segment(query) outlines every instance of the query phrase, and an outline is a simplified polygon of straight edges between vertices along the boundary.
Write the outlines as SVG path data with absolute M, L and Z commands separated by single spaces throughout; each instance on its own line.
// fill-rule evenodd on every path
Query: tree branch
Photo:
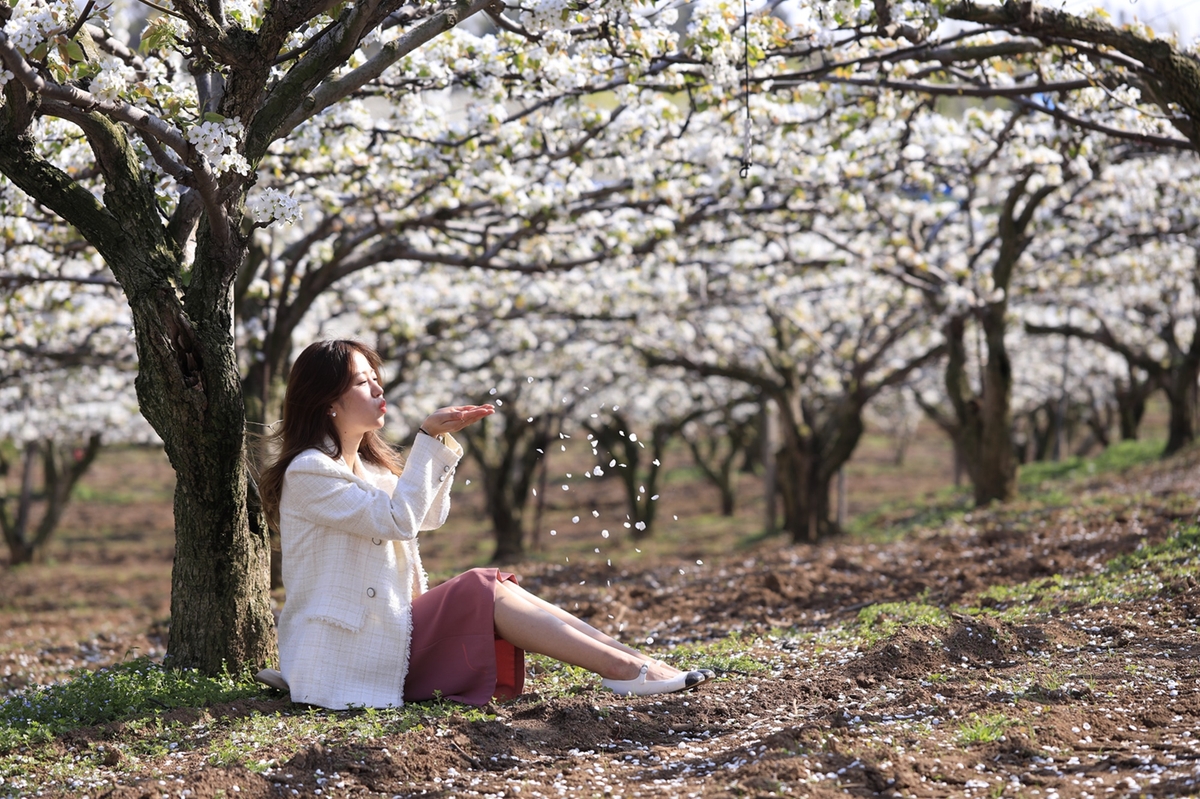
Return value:
M 493 6 L 495 0 L 457 0 L 451 7 L 431 16 L 383 47 L 380 52 L 364 64 L 339 78 L 324 83 L 305 97 L 298 107 L 280 123 L 271 138 L 276 139 L 284 137 L 309 118 L 345 98 L 379 76 L 389 67 L 438 35 L 454 27 L 463 20 Z

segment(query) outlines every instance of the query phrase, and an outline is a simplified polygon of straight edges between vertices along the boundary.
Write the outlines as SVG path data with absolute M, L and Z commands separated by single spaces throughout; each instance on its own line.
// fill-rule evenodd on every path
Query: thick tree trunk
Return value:
M 0 509 L 0 519 L 3 523 L 3 532 L 10 555 L 9 565 L 15 566 L 33 562 L 35 552 L 29 543 L 27 533 L 33 497 L 34 468 L 37 452 L 37 442 L 28 442 L 23 449 L 20 488 L 18 493 L 15 514 L 10 518 L 6 503 Z
M 261 522 L 252 526 L 248 517 L 245 416 L 233 337 L 232 283 L 246 254 L 246 242 L 237 232 L 242 213 L 239 194 L 229 201 L 222 238 L 203 224 L 196 238 L 196 254 L 190 266 L 164 225 L 151 180 L 121 126 L 94 112 L 72 112 L 71 118 L 85 133 L 106 179 L 103 202 L 54 165 L 38 156 L 23 131 L 24 120 L 11 103 L 0 109 L 0 172 L 77 228 L 104 258 L 124 291 L 131 310 L 139 361 L 136 385 L 141 412 L 162 439 L 168 456 L 177 473 L 175 497 L 176 550 L 172 581 L 172 612 L 167 661 L 175 667 L 196 667 L 208 674 L 266 665 L 275 660 L 275 628 L 269 600 L 269 548 Z
M 1012 443 L 1011 401 L 1013 380 L 1012 367 L 1004 340 L 1007 324 L 1007 292 L 1020 257 L 1033 240 L 1025 233 L 1038 207 L 1058 186 L 1048 182 L 1027 195 L 1026 188 L 1033 173 L 1027 171 L 1010 186 L 998 219 L 998 250 L 991 274 L 994 290 L 1001 298 L 986 302 L 975 313 L 982 332 L 985 352 L 981 354 L 981 392 L 977 397 L 970 388 L 966 369 L 965 316 L 956 317 L 947 324 L 948 360 L 946 375 L 947 390 L 957 415 L 962 447 L 973 482 L 975 503 L 981 507 L 995 501 L 1008 501 L 1016 496 L 1018 466 Z
M 1175 453 L 1194 441 L 1196 433 L 1197 367 L 1190 362 L 1176 367 L 1163 383 L 1169 406 L 1168 440 L 1163 453 L 1164 457 Z
M 693 455 L 694 464 L 704 473 L 707 480 L 719 490 L 722 516 L 729 517 L 735 513 L 736 495 L 734 484 L 734 464 L 744 444 L 744 439 L 736 438 L 732 435 L 717 436 L 709 434 L 707 438 L 699 439 L 685 434 L 684 439 Z M 728 444 L 728 449 L 722 453 L 721 448 L 722 440 Z
M 139 365 L 138 394 L 145 415 L 162 438 L 177 478 L 174 501 L 176 544 L 172 576 L 171 621 L 167 661 L 172 666 L 198 668 L 208 674 L 265 666 L 275 659 L 275 630 L 269 603 L 270 577 L 270 545 L 261 519 L 252 526 L 248 506 L 247 453 L 240 379 L 232 339 L 232 307 L 228 299 L 214 302 L 196 326 L 172 294 L 156 291 L 144 295 L 127 290 L 138 332 Z M 193 285 L 188 305 L 205 302 L 205 287 Z
M 270 605 L 270 548 L 266 527 L 258 513 L 252 523 L 248 502 L 248 461 L 243 396 L 233 337 L 233 304 L 228 277 L 244 254 L 244 242 L 237 241 L 221 250 L 203 228 L 198 237 L 191 284 L 182 299 L 170 284 L 144 280 L 146 276 L 178 270 L 177 262 L 156 263 L 171 254 L 142 247 L 132 252 L 151 262 L 109 261 L 123 285 L 133 313 L 139 360 L 137 390 L 142 412 L 161 437 L 177 478 L 174 501 L 176 545 L 172 577 L 171 620 L 167 662 L 174 667 L 193 667 L 210 674 L 263 666 L 276 660 L 275 631 Z
M 1114 392 L 1118 412 L 1119 434 L 1122 441 L 1132 441 L 1138 439 L 1140 424 L 1145 412 L 1147 399 L 1150 392 L 1142 385 L 1131 383 L 1127 386 L 1119 383 Z
M 1089 439 L 1076 448 L 1075 454 L 1081 457 L 1086 457 L 1086 453 L 1097 443 L 1103 450 L 1111 445 L 1111 432 L 1114 413 L 1114 406 L 1111 402 L 1100 405 L 1093 403 L 1086 417 L 1085 422 L 1090 433 Z
M 789 533 L 793 543 L 813 543 L 838 532 L 836 525 L 830 518 L 830 488 L 833 476 L 821 475 L 822 470 L 813 462 L 811 454 L 786 446 L 778 452 L 779 478 L 778 488 L 783 507 L 784 529 Z
M 82 449 L 58 444 L 49 439 L 27 443 L 23 456 L 22 485 L 16 517 L 10 520 L 5 508 L 0 508 L 0 522 L 10 554 L 10 566 L 43 560 L 46 545 L 57 528 L 68 505 L 74 487 L 91 466 L 101 446 L 101 435 L 93 434 Z M 43 498 L 45 508 L 34 530 L 30 533 L 33 504 L 36 498 L 33 490 L 34 476 L 33 465 L 40 454 L 42 462 Z
M 462 431 L 469 445 L 469 454 L 480 468 L 485 492 L 487 511 L 492 523 L 495 546 L 491 559 L 493 563 L 513 562 L 525 554 L 525 518 L 540 458 L 549 445 L 552 425 L 557 421 L 553 416 L 540 417 L 529 424 L 515 411 L 502 410 L 496 414 L 502 417 L 505 428 L 497 434 L 495 420 L 489 419 Z M 517 400 L 510 400 L 509 408 L 518 406 Z
M 1029 461 L 1045 461 L 1049 457 L 1055 432 L 1054 410 L 1043 405 L 1033 409 L 1027 415 L 1032 441 L 1032 451 Z M 1043 417 L 1045 421 L 1044 425 L 1039 422 Z
M 982 322 L 984 330 L 988 362 L 984 370 L 984 389 L 981 406 L 982 427 L 979 437 L 977 471 L 978 479 L 975 485 L 975 500 L 978 505 L 985 505 L 995 500 L 1008 501 L 1016 496 L 1017 484 L 1017 466 L 1011 444 L 1011 401 L 1013 380 L 1010 360 L 1004 343 L 1007 303 L 992 303 L 986 308 Z
M 493 563 L 513 562 L 523 556 L 525 551 L 522 519 L 523 515 L 523 508 L 514 508 L 505 486 L 489 485 L 489 481 L 485 480 L 485 484 L 488 488 L 488 508 L 493 527 L 495 547 L 491 559 Z
M 973 485 L 976 505 L 985 505 L 995 500 L 1007 501 L 1016 495 L 1017 464 L 1012 445 L 1011 397 L 1012 383 L 1011 365 L 1003 342 L 1004 324 L 1004 307 L 989 306 L 984 312 L 983 322 L 988 361 L 983 370 L 983 393 L 979 397 L 969 388 L 966 370 L 965 318 L 952 319 L 946 330 L 949 353 L 946 374 L 947 391 L 955 408 L 957 419 L 958 450 L 963 454 L 964 466 Z
M 802 423 L 793 410 L 781 413 L 783 432 L 781 446 L 777 453 L 779 491 L 784 509 L 784 525 L 794 543 L 811 543 L 842 532 L 839 526 L 831 517 L 830 489 L 834 479 L 853 453 L 863 432 L 862 409 L 865 399 L 856 402 L 847 399 L 828 416 L 819 420 L 814 409 L 807 410 Z

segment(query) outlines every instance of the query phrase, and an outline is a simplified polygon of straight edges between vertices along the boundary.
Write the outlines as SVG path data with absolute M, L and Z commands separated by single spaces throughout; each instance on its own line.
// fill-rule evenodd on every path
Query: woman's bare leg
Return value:
M 514 583 L 504 583 L 505 587 L 532 604 L 554 615 L 581 632 L 601 642 L 639 658 L 639 662 L 644 662 L 648 657 L 642 653 L 626 645 L 595 628 L 583 620 L 527 591 Z
M 676 676 L 680 672 L 619 643 L 560 609 L 533 597 L 530 593 L 501 581 L 496 587 L 494 621 L 497 633 L 516 647 L 547 656 L 587 669 L 609 679 L 626 680 L 636 678 L 643 663 L 649 662 L 648 680 L 662 680 Z

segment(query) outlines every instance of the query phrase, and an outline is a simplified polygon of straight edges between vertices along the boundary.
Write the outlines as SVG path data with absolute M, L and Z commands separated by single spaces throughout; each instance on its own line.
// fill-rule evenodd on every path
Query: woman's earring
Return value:
M 331 411 L 331 417 L 336 417 L 337 415 L 336 411 Z

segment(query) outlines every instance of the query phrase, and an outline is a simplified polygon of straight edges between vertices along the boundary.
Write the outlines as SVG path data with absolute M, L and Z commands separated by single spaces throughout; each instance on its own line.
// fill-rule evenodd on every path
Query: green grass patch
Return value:
M 969 717 L 961 722 L 958 727 L 956 736 L 959 744 L 965 746 L 990 743 L 1004 739 L 1009 729 L 1021 723 L 1019 720 L 1009 717 L 1002 713 L 972 713 Z
M 921 626 L 947 628 L 950 622 L 950 615 L 941 608 L 917 602 L 877 603 L 862 609 L 858 614 L 859 634 L 867 647 L 879 641 L 891 637 L 904 627 Z
M 1121 576 L 1138 569 L 1151 568 L 1167 576 L 1194 573 L 1194 567 L 1200 564 L 1200 527 L 1192 525 L 1180 529 L 1161 543 L 1117 556 L 1106 565 L 1105 575 Z
M 0 753 L 19 746 L 46 741 L 69 730 L 160 713 L 173 708 L 199 707 L 261 694 L 263 689 L 246 676 L 236 678 L 231 676 L 207 677 L 194 670 L 171 670 L 143 657 L 93 672 L 84 671 L 68 682 L 32 689 L 9 698 L 0 705 Z
M 1180 529 L 1160 543 L 1115 557 L 1098 574 L 1056 575 L 1014 585 L 994 585 L 979 594 L 980 605 L 1001 608 L 995 615 L 1006 621 L 1016 621 L 1031 614 L 1058 611 L 1068 607 L 1119 603 L 1123 601 L 1160 596 L 1170 592 L 1168 581 L 1196 574 L 1200 569 L 1200 528 L 1190 525 Z
M 885 504 L 875 510 L 861 514 L 849 520 L 845 531 L 852 536 L 880 543 L 885 543 L 895 540 L 916 529 L 938 527 L 969 512 L 975 507 L 971 488 L 967 487 L 948 487 L 940 490 L 931 497 L 916 501 L 908 500 Z
M 697 645 L 684 645 L 675 648 L 665 660 L 680 669 L 693 669 L 708 668 L 720 674 L 727 673 L 749 674 L 769 668 L 760 659 L 749 654 L 754 642 L 748 642 L 739 634 L 734 632 L 718 640 Z
M 1118 474 L 1136 466 L 1157 461 L 1161 456 L 1165 443 L 1158 439 L 1124 441 L 1111 445 L 1092 458 L 1069 457 L 1060 461 L 1043 461 L 1028 463 L 1021 467 L 1019 476 L 1022 487 L 1035 487 L 1048 480 L 1063 480 L 1105 474 Z

